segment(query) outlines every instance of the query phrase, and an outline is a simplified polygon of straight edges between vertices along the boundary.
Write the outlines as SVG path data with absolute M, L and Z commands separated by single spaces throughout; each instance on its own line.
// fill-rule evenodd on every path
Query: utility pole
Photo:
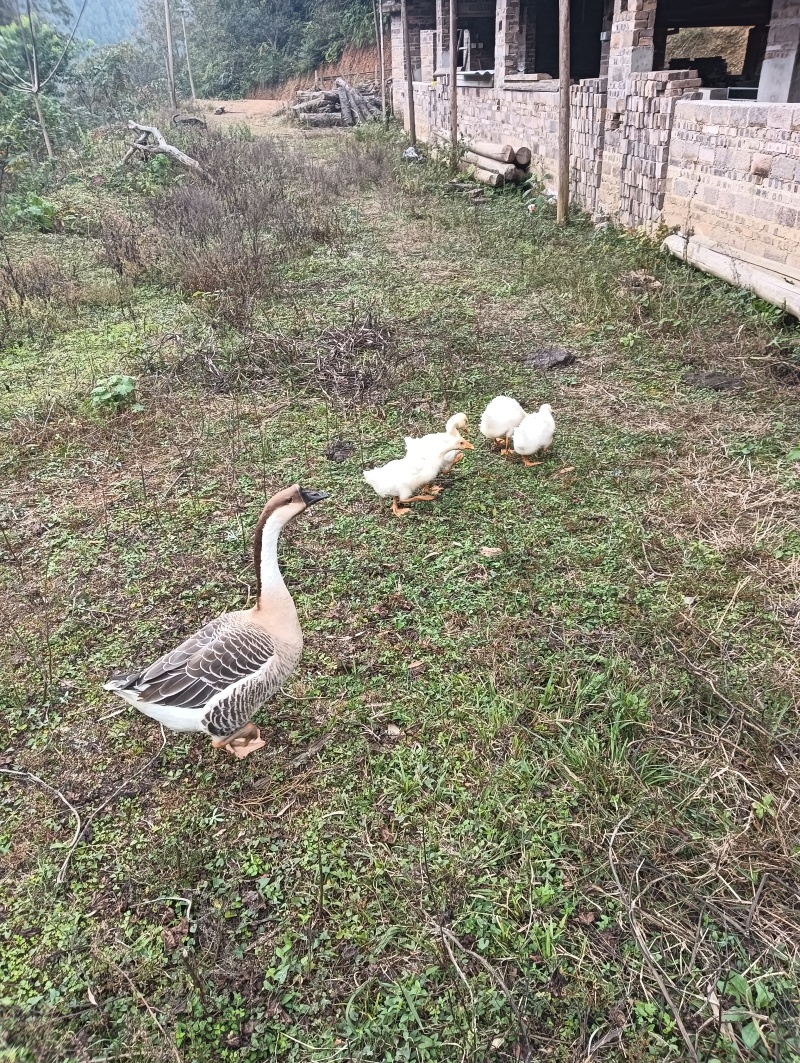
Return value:
M 404 52 L 406 72 L 406 85 L 408 109 L 409 137 L 412 146 L 416 146 L 416 136 L 413 79 L 413 72 L 411 62 L 411 47 L 407 4 L 407 0 L 401 0 L 401 22 L 404 41 Z
M 458 164 L 458 114 L 457 91 L 458 46 L 457 23 L 457 8 L 458 0 L 449 0 L 450 5 L 449 16 L 450 72 L 449 78 L 450 84 L 450 170 L 455 174 Z
M 557 221 L 559 225 L 566 225 L 568 216 L 570 168 L 570 110 L 571 106 L 570 91 L 570 0 L 559 0 L 559 146 L 557 204 Z
M 185 50 L 187 69 L 192 99 L 194 102 L 196 99 L 196 95 L 190 58 L 188 42 L 188 38 L 186 24 L 186 8 L 185 3 L 182 3 L 180 9 Z
M 173 46 L 170 7 L 169 0 L 164 0 L 166 40 L 167 54 L 166 52 L 168 86 L 171 104 L 172 108 L 177 109 L 177 100 L 175 87 Z

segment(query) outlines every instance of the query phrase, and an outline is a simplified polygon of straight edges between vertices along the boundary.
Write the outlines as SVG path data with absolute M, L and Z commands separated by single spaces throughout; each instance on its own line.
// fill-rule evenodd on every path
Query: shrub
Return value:
M 57 213 L 55 204 L 43 198 L 31 190 L 23 194 L 13 194 L 9 196 L 6 214 L 11 224 L 30 229 L 45 232 L 53 232 L 56 227 Z
M 125 275 L 131 277 L 139 274 L 144 268 L 144 258 L 136 226 L 129 217 L 121 213 L 113 211 L 104 215 L 101 221 L 100 238 L 103 250 L 99 257 L 101 262 L 111 268 L 121 276 Z
M 154 201 L 153 213 L 166 247 L 166 272 L 187 295 L 204 293 L 213 297 L 207 301 L 230 326 L 244 332 L 251 324 L 260 300 L 277 284 L 280 265 L 314 251 L 317 246 L 337 243 L 345 233 L 344 220 L 331 202 L 325 170 L 302 157 L 298 152 L 265 138 L 247 141 L 211 134 L 194 145 L 193 152 L 210 178 L 209 182 L 192 181 L 172 188 Z
M 127 374 L 115 374 L 99 379 L 90 394 L 90 403 L 96 409 L 120 412 L 125 409 L 135 412 L 140 412 L 143 408 L 141 404 L 135 401 L 135 379 Z
M 47 255 L 36 255 L 21 263 L 13 263 L 4 244 L 0 258 L 0 308 L 7 316 L 10 310 L 19 308 L 32 299 L 59 301 L 74 303 L 77 297 L 77 289 L 74 281 L 67 277 L 60 265 Z

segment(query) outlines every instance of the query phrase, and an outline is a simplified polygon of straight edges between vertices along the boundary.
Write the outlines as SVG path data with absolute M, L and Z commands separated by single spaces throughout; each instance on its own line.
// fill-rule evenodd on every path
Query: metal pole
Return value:
M 164 0 L 167 57 L 167 69 L 168 83 L 171 104 L 173 108 L 177 108 L 177 101 L 175 87 L 173 56 L 173 48 L 171 20 L 169 0 Z
M 559 153 L 557 199 L 557 223 L 563 226 L 567 223 L 569 200 L 570 152 L 570 0 L 559 0 Z
M 450 5 L 449 14 L 450 68 L 449 82 L 450 82 L 450 167 L 452 172 L 457 171 L 458 161 L 458 115 L 457 92 L 458 43 L 457 30 L 457 8 L 458 0 L 449 0 Z
M 196 99 L 196 95 L 190 58 L 186 25 L 186 7 L 182 5 L 180 10 L 182 22 L 183 34 L 185 49 L 187 69 L 192 99 L 194 102 Z
M 411 47 L 407 4 L 406 0 L 401 0 L 401 19 L 404 42 L 408 114 L 408 132 L 411 145 L 416 146 L 416 136 L 413 82 L 413 73 L 411 63 Z

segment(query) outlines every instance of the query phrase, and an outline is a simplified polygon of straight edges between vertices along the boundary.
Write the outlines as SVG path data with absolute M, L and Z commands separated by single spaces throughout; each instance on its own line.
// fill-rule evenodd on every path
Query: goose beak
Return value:
M 316 491 L 309 491 L 300 487 L 300 494 L 307 507 L 328 498 L 329 496 L 326 492 Z

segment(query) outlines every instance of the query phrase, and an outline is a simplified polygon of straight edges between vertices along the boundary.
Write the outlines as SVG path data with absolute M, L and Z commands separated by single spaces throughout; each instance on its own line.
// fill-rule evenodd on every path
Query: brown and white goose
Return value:
M 324 492 L 307 491 L 294 484 L 273 496 L 262 511 L 253 537 L 258 600 L 253 608 L 226 613 L 214 620 L 144 670 L 110 679 L 104 686 L 171 730 L 186 732 L 201 731 L 211 735 L 214 748 L 223 748 L 241 759 L 265 744 L 250 716 L 267 702 L 295 670 L 302 653 L 303 640 L 297 612 L 278 565 L 277 546 L 281 530 L 308 507 L 328 497 Z

